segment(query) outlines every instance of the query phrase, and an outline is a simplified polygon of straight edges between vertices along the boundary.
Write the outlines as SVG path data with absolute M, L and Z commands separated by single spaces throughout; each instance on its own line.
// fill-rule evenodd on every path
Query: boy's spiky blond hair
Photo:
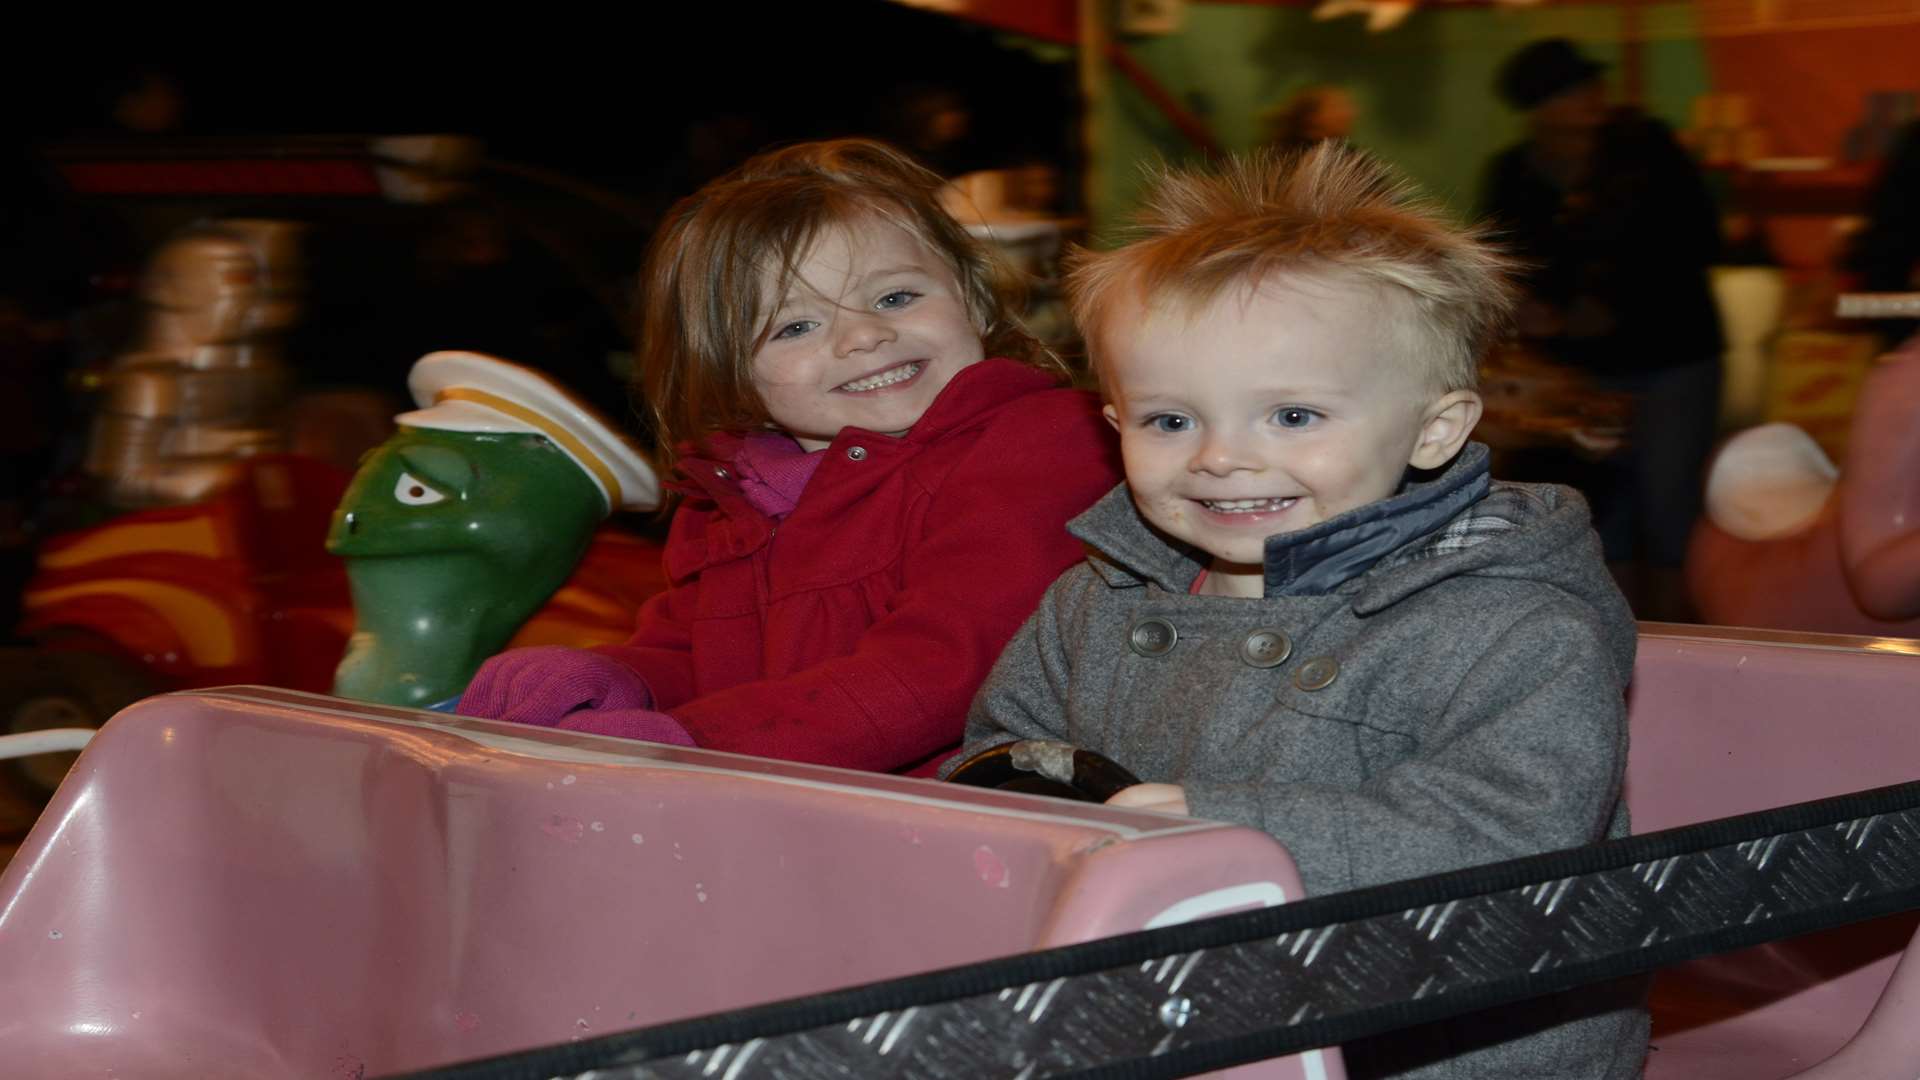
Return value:
M 1161 170 L 1136 221 L 1136 238 L 1115 250 L 1075 252 L 1067 279 L 1074 318 L 1086 336 L 1094 369 L 1101 372 L 1100 339 L 1116 306 L 1130 300 L 1152 307 L 1170 302 L 1193 312 L 1236 285 L 1250 291 L 1278 277 L 1352 281 L 1404 299 L 1412 331 L 1400 335 L 1408 359 L 1438 393 L 1476 388 L 1479 356 L 1510 319 L 1515 296 L 1508 279 L 1512 264 L 1480 228 L 1456 226 L 1388 166 L 1366 153 L 1329 141 L 1297 154 L 1260 153 L 1231 160 L 1217 170 Z

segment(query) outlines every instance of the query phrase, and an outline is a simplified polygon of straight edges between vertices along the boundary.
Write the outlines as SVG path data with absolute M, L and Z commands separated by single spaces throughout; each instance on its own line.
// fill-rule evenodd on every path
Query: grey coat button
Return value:
M 1284 662 L 1291 654 L 1292 646 L 1288 635 L 1278 629 L 1263 628 L 1252 631 L 1245 639 L 1240 650 L 1241 656 L 1245 663 L 1256 668 L 1271 668 Z
M 846 454 L 848 459 L 856 462 L 864 460 L 867 456 L 867 450 L 861 446 L 852 446 L 847 449 Z
M 727 479 L 729 475 L 728 471 L 723 467 L 714 467 L 714 475 L 720 479 Z
M 1139 620 L 1132 625 L 1129 631 L 1129 647 L 1139 655 L 1153 657 L 1164 655 L 1172 650 L 1178 638 L 1178 632 L 1172 624 L 1164 618 L 1152 617 Z
M 1293 679 L 1296 686 L 1305 691 L 1318 691 L 1332 684 L 1339 673 L 1339 662 L 1332 657 L 1322 656 L 1307 660 L 1295 671 Z

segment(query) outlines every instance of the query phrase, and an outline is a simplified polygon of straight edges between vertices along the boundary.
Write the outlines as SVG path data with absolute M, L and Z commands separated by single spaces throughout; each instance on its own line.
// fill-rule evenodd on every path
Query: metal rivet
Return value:
M 728 471 L 723 467 L 714 467 L 714 475 L 718 478 L 723 479 L 727 479 L 729 475 Z
M 846 454 L 848 459 L 856 462 L 864 460 L 867 456 L 867 451 L 864 447 L 858 446 L 852 446 L 847 449 Z
M 1160 1022 L 1170 1030 L 1177 1030 L 1185 1026 L 1191 1018 L 1194 1011 L 1192 1003 L 1187 997 L 1176 995 L 1163 1002 L 1158 1011 Z
M 1282 663 L 1290 656 L 1292 649 L 1290 639 L 1282 630 L 1263 628 L 1250 632 L 1241 646 L 1241 656 L 1245 663 L 1256 668 L 1272 668 Z
M 1164 618 L 1152 617 L 1136 621 L 1129 629 L 1128 642 L 1130 648 L 1139 655 L 1151 657 L 1164 655 L 1172 650 L 1178 639 L 1176 627 Z
M 1339 662 L 1332 657 L 1322 656 L 1310 659 L 1303 663 L 1295 672 L 1293 681 L 1300 689 L 1308 691 L 1318 691 L 1332 684 L 1339 674 Z

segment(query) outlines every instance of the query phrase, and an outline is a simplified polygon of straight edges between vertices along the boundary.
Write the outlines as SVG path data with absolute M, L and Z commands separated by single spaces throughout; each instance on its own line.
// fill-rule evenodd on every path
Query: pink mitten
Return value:
M 669 715 L 645 709 L 580 710 L 568 715 L 555 726 L 560 729 L 693 747 L 695 742 L 682 726 Z
M 508 650 L 487 660 L 476 673 L 456 708 L 459 714 L 551 727 L 578 710 L 649 710 L 654 698 L 644 678 L 623 664 L 602 654 L 563 646 L 540 646 Z

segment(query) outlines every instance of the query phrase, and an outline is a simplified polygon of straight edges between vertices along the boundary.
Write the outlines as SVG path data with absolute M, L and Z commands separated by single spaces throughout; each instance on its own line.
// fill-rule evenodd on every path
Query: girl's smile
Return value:
M 878 373 L 860 378 L 841 385 L 837 391 L 845 393 L 871 393 L 905 385 L 915 380 L 926 367 L 925 361 L 914 360 L 890 367 Z

